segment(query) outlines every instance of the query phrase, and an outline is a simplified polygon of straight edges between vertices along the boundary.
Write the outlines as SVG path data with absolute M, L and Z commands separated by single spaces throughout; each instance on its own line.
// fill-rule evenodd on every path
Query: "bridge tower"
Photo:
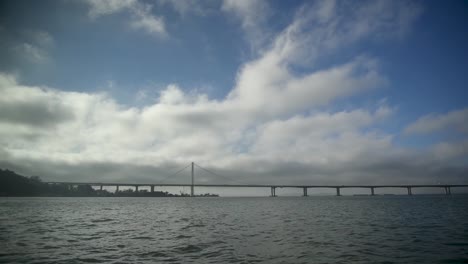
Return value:
M 191 195 L 193 198 L 194 194 L 194 162 L 192 162 L 191 165 Z

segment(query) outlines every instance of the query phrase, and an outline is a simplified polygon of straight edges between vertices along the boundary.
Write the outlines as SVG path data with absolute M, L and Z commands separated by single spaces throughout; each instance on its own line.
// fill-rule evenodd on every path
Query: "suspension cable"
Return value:
M 188 164 L 188 165 L 172 174 L 171 174 L 168 176 L 159 181 L 158 183 L 161 183 L 159 184 L 163 183 L 163 182 L 171 177 L 175 176 L 190 166 L 192 164 Z
M 212 171 L 204 168 L 195 163 L 194 164 L 194 165 L 203 170 L 209 173 L 218 177 L 220 177 L 228 180 L 229 181 L 233 181 L 238 183 L 242 183 L 238 181 L 227 177 L 223 176 Z

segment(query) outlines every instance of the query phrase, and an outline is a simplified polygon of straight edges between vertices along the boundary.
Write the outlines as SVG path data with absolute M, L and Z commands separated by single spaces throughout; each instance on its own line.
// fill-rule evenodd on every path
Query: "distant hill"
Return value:
M 25 177 L 7 169 L 0 169 L 0 196 L 66 196 L 77 197 L 100 196 L 120 196 L 143 197 L 160 197 L 189 196 L 185 194 L 173 194 L 166 192 L 158 191 L 152 192 L 148 192 L 145 190 L 141 190 L 137 193 L 130 189 L 117 192 L 110 192 L 106 190 L 95 190 L 89 185 L 83 185 L 73 186 L 65 184 L 49 184 L 42 182 L 39 176 Z M 202 194 L 201 196 L 219 196 L 215 194 Z
M 43 192 L 47 188 L 46 184 L 42 183 L 39 177 L 35 176 L 29 177 L 30 178 L 15 173 L 14 171 L 0 169 L 0 196 L 33 196 L 38 195 Z
M 75 186 L 71 189 L 69 185 L 62 184 L 56 184 L 52 185 L 42 182 L 39 176 L 25 177 L 7 169 L 0 169 L 0 196 L 111 196 L 111 193 L 104 191 L 96 191 L 91 186 L 87 185 Z

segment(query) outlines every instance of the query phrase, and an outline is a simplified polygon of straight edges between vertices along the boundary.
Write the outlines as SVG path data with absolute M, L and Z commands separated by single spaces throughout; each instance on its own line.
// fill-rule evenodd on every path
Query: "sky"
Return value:
M 0 1 L 0 167 L 25 175 L 38 175 L 45 181 L 82 181 L 156 183 L 184 183 L 190 181 L 188 169 L 175 176 L 170 175 L 193 161 L 219 176 L 198 169 L 196 181 L 202 183 L 303 184 L 468 184 L 468 97 L 466 93 L 468 78 L 468 5 L 466 1 L 287 1 L 234 0 L 216 1 L 137 0 L 30 1 Z

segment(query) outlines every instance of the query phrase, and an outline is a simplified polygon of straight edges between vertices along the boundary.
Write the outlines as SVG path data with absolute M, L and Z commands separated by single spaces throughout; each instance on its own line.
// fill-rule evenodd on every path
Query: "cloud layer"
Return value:
M 83 180 L 156 182 L 172 170 L 194 161 L 238 182 L 249 183 L 314 183 L 318 184 L 355 183 L 411 183 L 466 182 L 467 164 L 463 160 L 467 155 L 467 142 L 464 138 L 457 142 L 442 142 L 421 151 L 399 147 L 394 141 L 395 136 L 378 128 L 389 121 L 396 112 L 394 107 L 377 102 L 371 107 L 339 108 L 339 103 L 390 84 L 380 69 L 378 58 L 359 54 L 344 61 L 320 68 L 318 62 L 337 50 L 357 42 L 401 38 L 411 30 L 411 24 L 419 15 L 422 9 L 416 4 L 400 1 L 374 1 L 366 4 L 324 1 L 301 7 L 286 28 L 268 37 L 272 42 L 259 41 L 253 32 L 261 31 L 269 17 L 259 18 L 252 12 L 258 9 L 269 10 L 266 2 L 251 2 L 225 1 L 221 7 L 223 12 L 234 15 L 258 54 L 239 68 L 234 86 L 223 99 L 213 99 L 208 95 L 174 84 L 167 85 L 154 100 L 152 104 L 142 107 L 122 106 L 106 93 L 65 92 L 59 88 L 27 86 L 12 75 L 0 74 L 0 167 L 8 167 L 29 175 L 38 174 L 49 180 Z M 153 16 L 150 6 L 134 0 L 121 1 L 90 1 L 89 17 L 96 18 L 126 10 L 132 14 L 130 25 L 151 34 L 166 34 L 162 17 Z M 423 117 L 405 130 L 409 134 L 435 131 L 452 125 L 466 134 L 466 109 L 444 115 Z M 207 175 L 199 175 L 198 181 L 223 181 Z
M 461 110 L 454 111 L 444 114 L 432 114 L 424 116 L 420 118 L 414 123 L 410 125 L 405 129 L 405 133 L 410 134 L 424 134 L 442 131 L 453 130 L 464 134 L 468 134 L 468 109 L 463 109 Z

